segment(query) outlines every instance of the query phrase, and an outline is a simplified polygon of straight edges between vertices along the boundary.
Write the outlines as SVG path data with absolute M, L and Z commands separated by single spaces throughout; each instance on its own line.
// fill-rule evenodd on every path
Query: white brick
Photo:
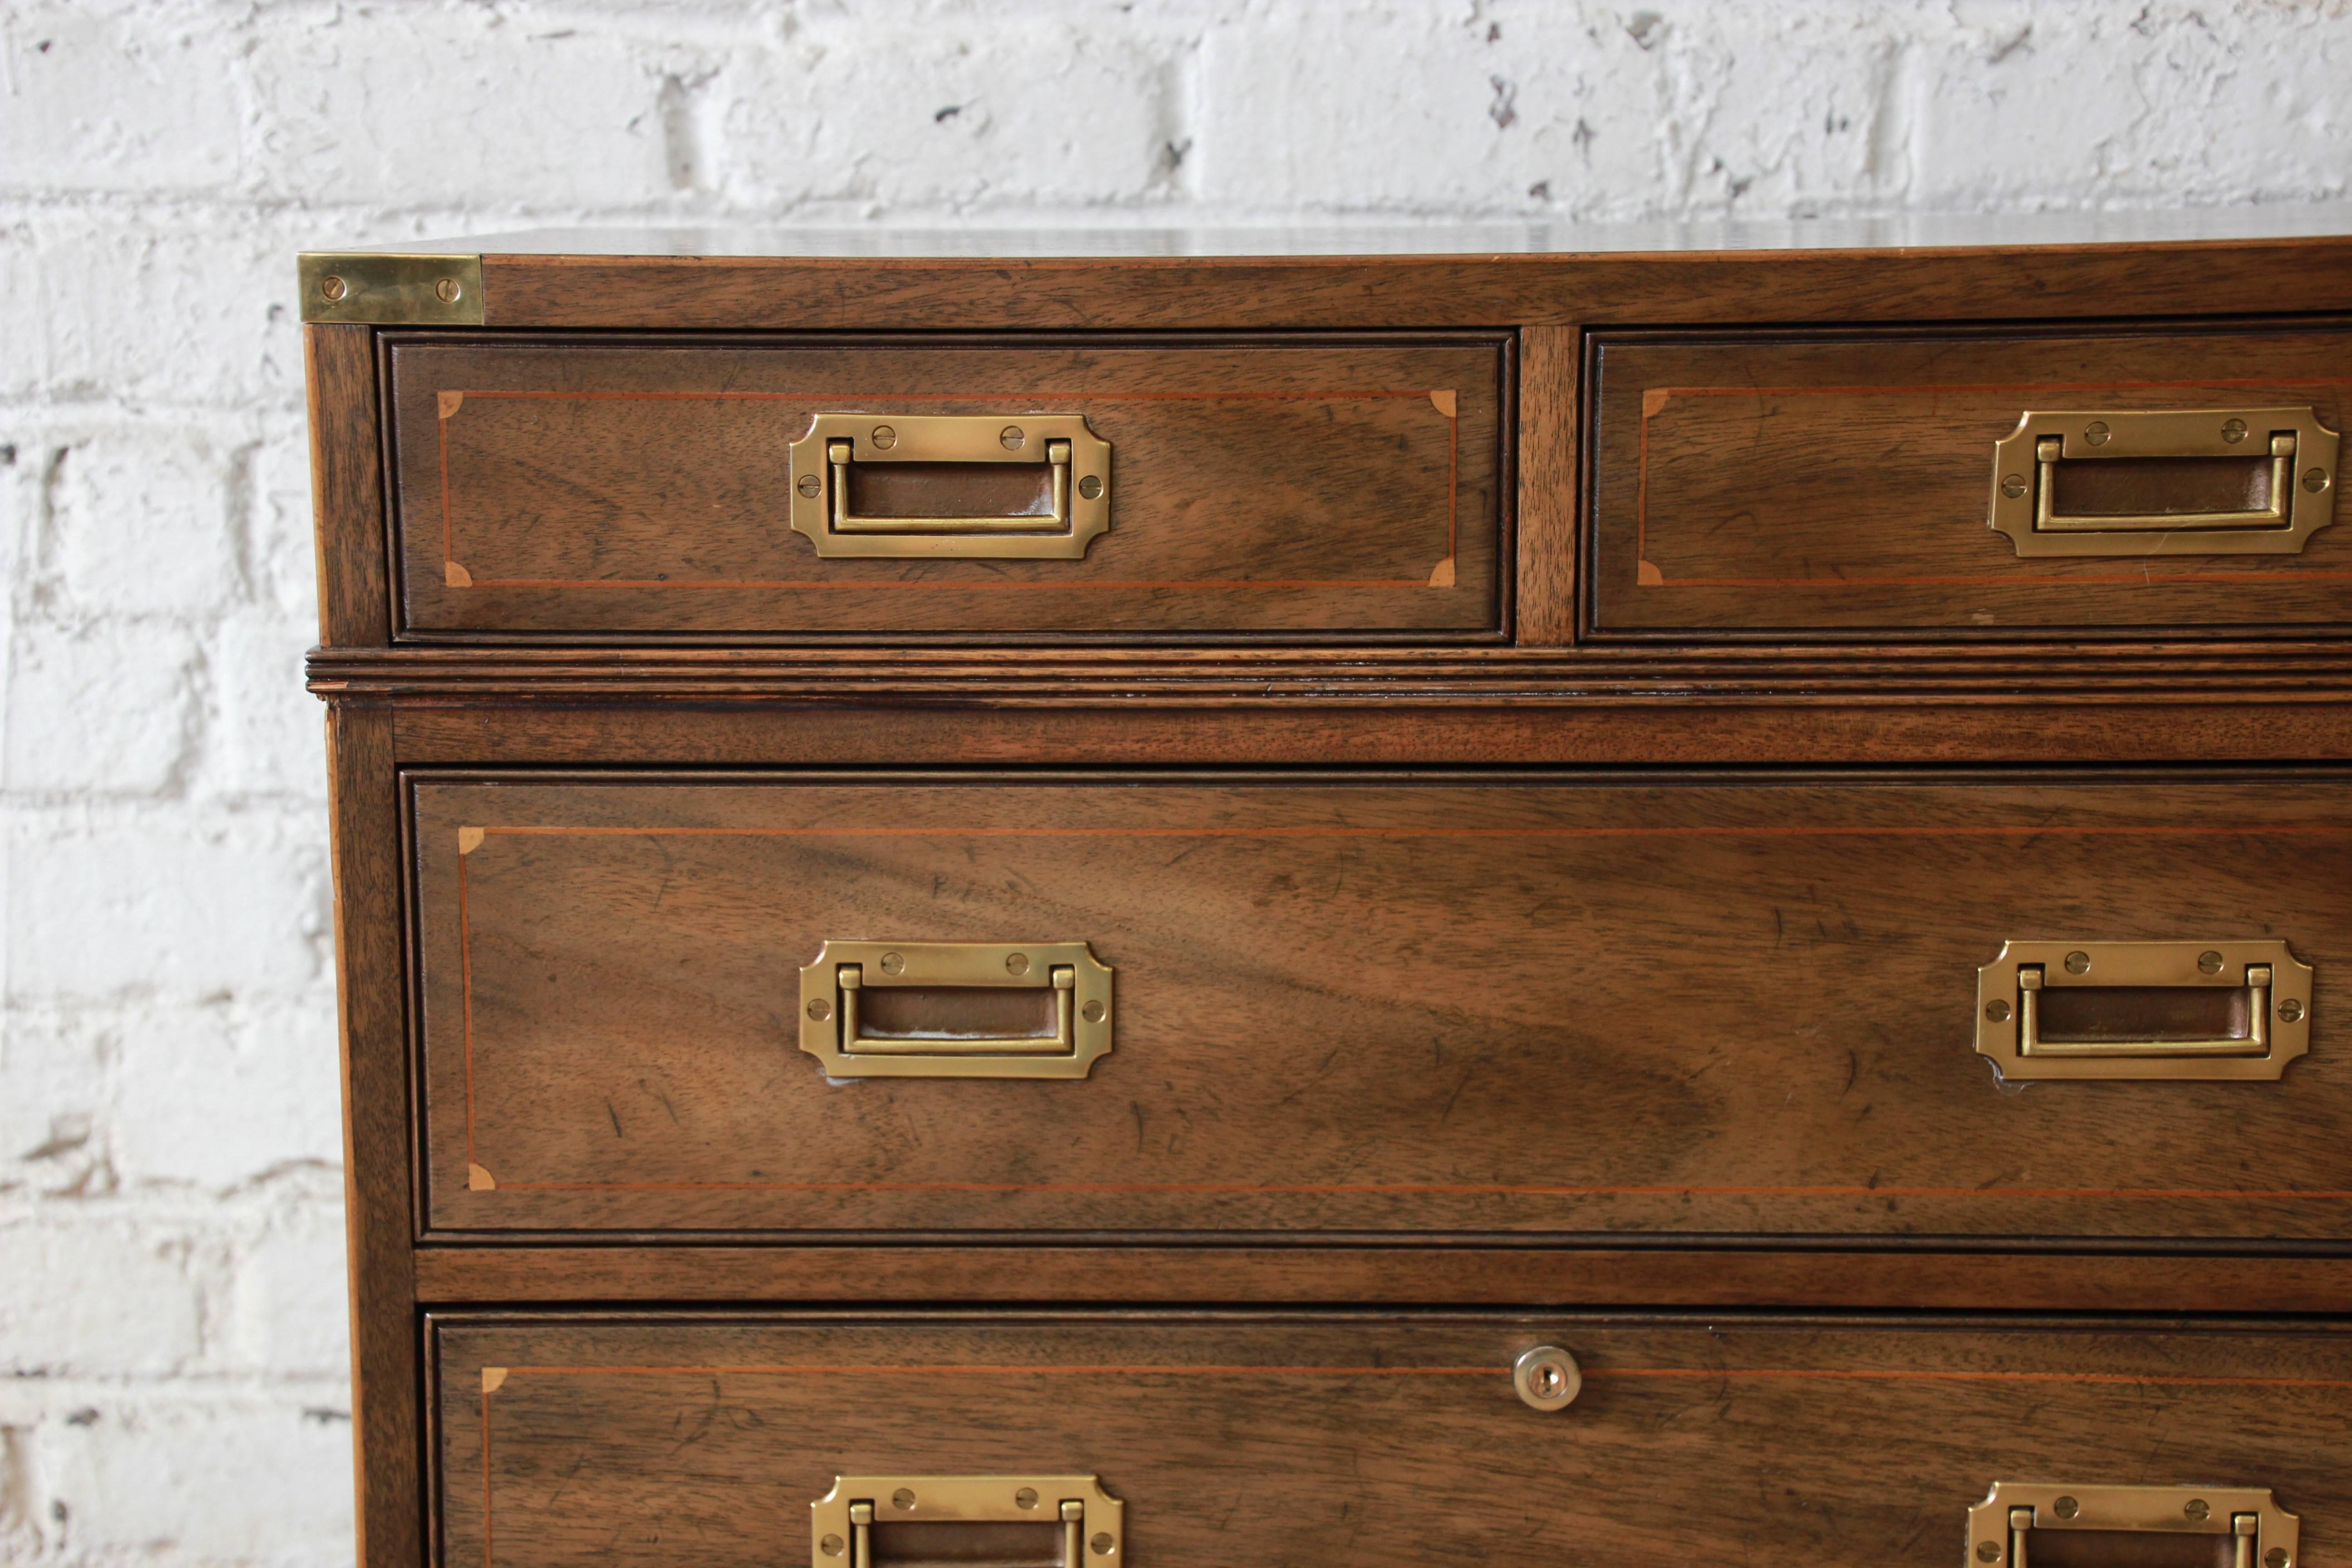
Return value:
M 328 973 L 330 938 L 323 825 L 312 811 L 226 813 L 181 807 L 87 820 L 17 812 L 10 831 L 7 932 L 11 992 L 19 996 L 100 997 L 153 992 L 182 998 L 300 992 Z
M 249 569 L 258 605 L 280 612 L 298 648 L 306 649 L 318 640 L 317 566 L 312 514 L 311 478 L 307 428 L 297 416 L 265 422 L 252 460 Z
M 305 243 L 321 241 L 319 220 L 299 214 L 199 211 L 174 206 L 129 213 L 111 207 L 47 204 L 0 231 L 0 336 L 10 347 L 0 358 L 0 396 L 156 401 L 205 405 L 224 414 L 260 405 L 298 406 L 302 379 L 293 255 Z
M 196 430 L 146 426 L 109 430 L 71 445 L 52 479 L 52 510 L 39 568 L 62 614 L 205 612 L 235 598 L 242 590 L 230 493 L 247 459 L 233 447 Z
M 335 1380 L 349 1373 L 349 1347 L 343 1215 L 340 1205 L 306 1204 L 293 1208 L 257 1241 L 242 1249 L 236 1262 L 231 1319 L 234 1357 L 241 1369 L 267 1376 Z
M 241 143 L 233 46 L 219 17 L 198 7 L 79 2 L 9 5 L 0 18 L 0 185 L 12 189 L 107 191 L 212 188 L 228 184 L 238 169 Z
M 2153 5 L 2118 10 L 2005 7 L 1976 11 L 1921 62 L 1917 200 L 1946 211 L 2008 203 L 2161 205 L 2343 195 L 2352 162 L 2352 120 L 2343 85 L 2352 68 L 2352 25 L 2336 6 L 2247 8 Z
M 107 1151 L 106 1111 L 110 1099 L 108 1041 L 68 1017 L 10 1011 L 0 1050 L 0 1169 L 8 1173 L 0 1184 L 19 1184 L 42 1194 L 110 1188 L 114 1179 Z M 4 1308 L 10 1289 L 0 1284 L 0 1308 Z
M 116 1219 L 17 1224 L 0 1230 L 0 1279 L 25 1283 L 0 1293 L 0 1370 L 12 1376 L 165 1374 L 194 1356 L 201 1347 L 198 1293 L 183 1265 L 184 1244 L 174 1237 L 144 1235 Z
M 303 653 L 315 640 L 315 622 L 283 612 L 253 611 L 230 617 L 215 630 L 207 664 L 219 714 L 198 785 L 207 793 L 286 795 L 324 805 L 324 706 L 304 689 Z
M 152 794 L 165 788 L 193 746 L 199 723 L 194 689 L 199 658 L 194 638 L 185 629 L 167 624 L 110 620 L 77 627 L 26 618 L 18 622 L 8 675 L 5 782 L 11 791 Z
M 541 212 L 646 201 L 668 189 L 658 96 L 661 82 L 640 47 L 599 29 L 445 0 L 443 4 L 300 7 L 268 14 L 251 63 L 260 110 L 257 155 L 274 195 L 355 204 L 404 203 L 426 191 L 461 190 L 467 199 Z
M 1024 22 L 984 11 L 937 17 L 920 30 L 886 33 L 838 21 L 812 25 L 779 51 L 738 52 L 707 88 L 724 132 L 723 187 L 733 200 L 753 204 L 849 201 L 887 207 L 920 204 L 964 208 L 1045 204 L 1131 203 L 1148 195 L 1165 171 L 1171 109 L 1161 63 L 1128 43 L 1072 22 Z
M 352 1561 L 349 1408 L 335 1395 L 288 1392 L 274 1397 L 205 1402 L 100 1398 L 75 1412 L 87 1419 L 52 1418 L 37 1428 L 30 1440 L 43 1493 L 50 1502 L 65 1504 L 65 1523 L 48 1525 L 54 1547 L 69 1552 L 68 1561 L 308 1566 Z
M 124 1183 L 184 1183 L 216 1191 L 258 1180 L 289 1167 L 338 1165 L 341 1157 L 338 1039 L 330 994 L 322 984 L 312 999 L 180 1007 L 150 1003 L 107 1013 L 118 1084 L 106 1124 L 117 1170 Z M 340 1271 L 330 1283 L 341 1291 Z

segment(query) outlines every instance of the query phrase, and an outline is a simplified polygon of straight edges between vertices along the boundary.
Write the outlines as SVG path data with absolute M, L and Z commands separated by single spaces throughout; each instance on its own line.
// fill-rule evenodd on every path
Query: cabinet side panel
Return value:
M 407 1137 L 408 1095 L 402 964 L 399 823 L 389 714 L 335 709 L 330 718 L 331 788 L 353 1366 L 352 1394 L 360 1568 L 420 1563 L 417 1336 L 413 1322 L 413 1226 Z
M 354 325 L 310 325 L 304 331 L 319 581 L 320 641 L 328 647 L 382 646 L 389 642 L 390 616 L 373 328 Z

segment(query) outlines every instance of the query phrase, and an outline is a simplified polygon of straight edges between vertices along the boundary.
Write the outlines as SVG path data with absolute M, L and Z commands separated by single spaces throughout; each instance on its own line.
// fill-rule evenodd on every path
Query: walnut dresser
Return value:
M 2317 211 L 1709 237 L 1628 231 L 1029 236 L 556 235 L 302 258 L 323 624 L 309 678 L 330 710 L 363 1560 L 372 1568 L 823 1568 L 1688 1563 L 2060 1568 L 2352 1568 L 2352 511 L 2337 515 L 2339 438 L 2352 415 L 2352 214 Z

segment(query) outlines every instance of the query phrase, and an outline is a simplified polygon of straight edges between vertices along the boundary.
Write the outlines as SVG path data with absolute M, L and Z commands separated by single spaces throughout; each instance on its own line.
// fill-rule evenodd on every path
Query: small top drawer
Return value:
M 388 365 L 403 631 L 405 635 L 800 637 L 1053 633 L 1170 640 L 1240 634 L 1270 640 L 1333 633 L 1455 640 L 1499 635 L 1505 338 L 1017 341 L 577 339 L 389 334 Z
M 2325 328 L 2077 333 L 1964 331 L 1871 334 L 1600 333 L 1592 342 L 1591 629 L 1601 637 L 1898 637 L 2101 631 L 2247 633 L 2290 628 L 2339 631 L 2352 621 L 2352 527 L 2336 526 L 2336 433 L 2342 431 L 2352 331 Z

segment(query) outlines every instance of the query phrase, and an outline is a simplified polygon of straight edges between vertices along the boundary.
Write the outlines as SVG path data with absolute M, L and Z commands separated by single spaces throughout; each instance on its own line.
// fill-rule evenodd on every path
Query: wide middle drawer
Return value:
M 2352 1069 L 2328 1042 L 2352 948 L 2352 798 L 2335 772 L 2226 776 L 1577 775 L 1145 779 L 1137 775 L 413 777 L 428 1227 L 437 1232 L 1601 1232 L 2342 1237 L 2352 1184 Z M 2028 1006 L 2092 1061 L 2032 1069 L 2015 1056 Z M 2187 1045 L 2185 1059 L 2096 1059 L 2137 1032 Z M 2178 973 L 2135 972 L 2133 943 L 2166 943 Z M 968 1066 L 1012 1040 L 1013 1067 Z
M 385 348 L 403 630 L 407 636 L 785 637 L 1046 633 L 1158 639 L 1363 636 L 1447 640 L 1499 637 L 1508 366 L 1505 336 L 924 340 L 468 337 L 394 333 Z

